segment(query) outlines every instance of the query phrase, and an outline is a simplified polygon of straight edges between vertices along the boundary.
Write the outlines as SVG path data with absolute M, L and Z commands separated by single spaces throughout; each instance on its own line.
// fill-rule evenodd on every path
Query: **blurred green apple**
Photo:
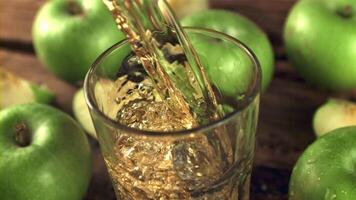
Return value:
M 284 39 L 288 57 L 302 77 L 307 81 L 322 88 L 337 90 L 348 90 L 356 87 L 356 50 L 355 46 L 356 42 L 356 24 L 354 18 L 354 11 L 356 7 L 356 0 L 340 0 L 336 1 L 324 0 L 301 0 L 296 3 L 289 14 L 284 29 Z
M 85 135 L 81 128 L 71 117 L 64 113 L 51 107 L 42 104 L 30 103 L 10 107 L 0 111 L 0 198 L 5 200 L 82 200 L 85 194 L 91 177 L 91 157 L 89 144 Z
M 186 17 L 181 22 L 183 26 L 189 26 L 196 27 L 207 28 L 222 32 L 236 38 L 242 42 L 250 48 L 255 54 L 260 63 L 262 71 L 262 89 L 265 90 L 270 82 L 272 78 L 274 69 L 274 55 L 272 47 L 266 35 L 255 23 L 248 19 L 238 14 L 229 11 L 219 10 L 205 10 L 197 13 Z M 235 62 L 234 58 L 224 61 L 226 62 Z M 223 51 L 229 51 L 229 49 L 220 49 Z M 206 51 L 208 51 L 210 47 L 208 45 Z
M 101 0 L 52 0 L 45 3 L 38 12 L 33 25 L 33 41 L 36 52 L 39 58 L 50 71 L 59 77 L 67 81 L 75 83 L 83 80 L 87 71 L 98 56 L 105 50 L 117 42 L 125 38 L 125 37 L 118 29 L 115 24 L 111 14 L 107 9 Z M 116 59 L 123 59 L 119 57 Z

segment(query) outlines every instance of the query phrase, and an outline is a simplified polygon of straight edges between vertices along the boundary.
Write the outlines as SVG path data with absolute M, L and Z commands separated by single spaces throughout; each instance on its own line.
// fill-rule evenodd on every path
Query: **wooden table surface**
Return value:
M 280 200 L 287 199 L 288 185 L 291 170 L 298 157 L 303 151 L 315 138 L 311 126 L 312 116 L 316 108 L 330 96 L 342 96 L 350 99 L 356 96 L 353 92 L 337 94 L 319 90 L 307 85 L 301 77 L 296 74 L 286 57 L 281 36 L 283 25 L 289 10 L 296 0 L 212 0 L 211 7 L 231 10 L 241 13 L 256 22 L 268 35 L 275 49 L 276 69 L 273 80 L 268 89 L 261 99 L 261 108 L 258 131 L 255 161 L 252 178 L 252 200 Z M 4 68 L 37 83 L 44 83 L 57 94 L 55 106 L 71 114 L 71 103 L 73 95 L 77 88 L 73 85 L 63 82 L 47 72 L 35 55 L 32 44 L 31 33 L 31 28 L 34 16 L 39 7 L 43 4 L 45 0 L 13 0 L 0 3 L 0 67 Z M 97 142 L 91 139 L 91 143 L 93 151 L 93 177 L 85 199 L 89 200 L 114 199 L 112 190 L 98 146 Z

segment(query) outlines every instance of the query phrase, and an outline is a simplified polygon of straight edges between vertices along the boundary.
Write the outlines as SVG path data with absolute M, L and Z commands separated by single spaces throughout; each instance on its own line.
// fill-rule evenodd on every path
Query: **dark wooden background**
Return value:
M 308 145 L 315 139 L 311 126 L 313 111 L 331 95 L 353 97 L 353 93 L 334 94 L 316 89 L 308 85 L 295 72 L 286 57 L 281 36 L 283 25 L 289 10 L 297 0 L 211 0 L 211 7 L 231 10 L 241 13 L 256 22 L 268 35 L 273 44 L 275 50 L 276 68 L 273 81 L 267 91 L 262 97 L 260 118 L 257 136 L 257 146 L 252 179 L 252 200 L 280 200 L 287 199 L 288 185 L 291 170 L 298 157 Z M 44 0 L 13 0 L 0 2 L 0 67 L 4 68 L 37 83 L 46 83 L 57 95 L 55 106 L 71 114 L 71 103 L 73 95 L 77 88 L 58 79 L 44 70 L 43 66 L 34 54 L 31 37 L 31 26 L 35 13 L 44 2 Z M 87 200 L 102 199 L 114 199 L 110 183 L 96 142 L 91 140 L 93 152 L 93 177 L 86 198 Z

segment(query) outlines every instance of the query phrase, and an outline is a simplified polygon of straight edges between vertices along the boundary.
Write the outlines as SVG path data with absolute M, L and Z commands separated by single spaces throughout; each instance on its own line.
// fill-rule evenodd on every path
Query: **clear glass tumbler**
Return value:
M 255 145 L 255 135 L 258 118 L 260 84 L 261 76 L 259 64 L 251 50 L 239 41 L 227 35 L 212 30 L 192 28 L 185 28 L 188 35 L 205 68 L 210 80 L 214 86 L 221 94 L 219 98 L 226 114 L 222 119 L 188 130 L 181 130 L 165 132 L 141 130 L 128 127 L 117 122 L 117 105 L 116 98 L 125 98 L 125 95 L 131 95 L 134 90 L 123 94 L 115 94 L 119 90 L 115 81 L 121 73 L 134 70 L 136 65 L 132 65 L 132 60 L 128 59 L 132 53 L 127 40 L 117 43 L 101 55 L 93 65 L 87 75 L 85 82 L 85 91 L 86 99 L 96 131 L 102 152 L 118 199 L 194 199 L 245 200 L 249 199 L 250 177 Z M 137 82 L 142 81 L 142 77 L 138 76 L 130 81 Z M 139 89 L 143 84 L 133 89 Z M 147 123 L 157 123 L 154 120 Z

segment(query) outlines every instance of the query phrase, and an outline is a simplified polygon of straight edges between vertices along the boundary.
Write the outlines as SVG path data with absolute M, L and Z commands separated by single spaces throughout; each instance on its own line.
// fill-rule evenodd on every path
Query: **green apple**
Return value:
M 41 86 L 30 82 L 26 80 L 0 68 L 0 109 L 19 104 L 34 102 L 45 103 L 49 103 L 54 100 L 55 96 L 53 92 L 52 92 L 42 85 Z
M 75 117 L 87 133 L 96 139 L 97 138 L 96 133 L 90 114 L 89 110 L 86 103 L 84 94 L 83 87 L 76 92 L 76 93 L 73 99 L 72 108 L 73 108 L 73 112 Z
M 54 0 L 47 1 L 39 11 L 35 19 L 33 26 L 33 40 L 36 53 L 40 59 L 50 71 L 59 77 L 70 82 L 77 82 L 83 80 L 87 71 L 98 56 L 105 50 L 117 42 L 125 38 L 125 36 L 118 29 L 115 24 L 112 16 L 101 0 Z M 119 56 L 116 59 L 124 59 Z
M 83 198 L 86 192 L 91 175 L 91 158 L 89 145 L 87 139 L 80 126 L 70 117 L 66 114 L 51 107 L 41 104 L 32 103 L 9 107 L 0 112 L 0 199 L 17 200 L 79 200 Z
M 248 19 L 236 13 L 220 10 L 207 10 L 205 11 L 199 12 L 183 19 L 181 22 L 183 26 L 190 26 L 197 27 L 208 28 L 225 33 L 231 36 L 236 38 L 242 42 L 250 48 L 254 52 L 258 59 L 260 63 L 262 71 L 262 89 L 265 90 L 270 82 L 272 78 L 274 69 L 274 56 L 272 47 L 266 35 L 255 23 Z M 207 45 L 207 49 L 204 51 L 214 50 L 211 46 Z M 227 60 L 224 62 L 235 62 L 237 59 L 232 58 L 231 60 Z M 233 76 L 237 73 L 232 72 L 229 76 Z M 224 52 L 230 49 L 220 49 Z
M 356 87 L 356 55 L 355 57 L 356 50 L 355 46 L 356 38 L 356 24 L 353 11 L 356 6 L 356 0 L 341 0 L 337 1 L 323 0 L 302 0 L 297 2 L 291 11 L 285 24 L 284 31 L 284 38 L 288 57 L 300 74 L 307 81 L 319 87 L 334 90 L 346 90 Z
M 356 104 L 352 102 L 340 99 L 329 99 L 326 103 L 320 106 L 315 113 L 313 119 L 313 127 L 316 134 L 319 137 L 335 129 L 352 125 L 356 125 Z
M 356 126 L 337 129 L 321 137 L 308 147 L 297 162 L 293 170 L 290 182 L 289 200 L 356 200 L 355 180 L 356 145 Z

